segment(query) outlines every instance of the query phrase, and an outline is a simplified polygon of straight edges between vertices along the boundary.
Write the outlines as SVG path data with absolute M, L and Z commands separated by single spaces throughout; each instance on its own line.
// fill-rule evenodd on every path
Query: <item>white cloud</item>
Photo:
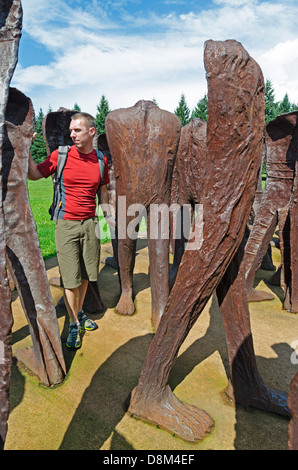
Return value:
M 156 99 L 160 106 L 171 111 L 175 109 L 183 92 L 189 107 L 193 108 L 206 91 L 205 71 L 203 65 L 203 42 L 208 39 L 220 40 L 233 39 L 240 41 L 261 67 L 265 77 L 270 79 L 279 100 L 287 91 L 291 101 L 298 102 L 297 54 L 298 28 L 298 7 L 290 1 L 281 3 L 263 2 L 256 0 L 214 0 L 215 8 L 197 12 L 193 11 L 180 15 L 174 13 L 162 16 L 153 13 L 137 17 L 126 14 L 119 23 L 107 13 L 114 2 L 107 2 L 105 11 L 101 6 L 102 2 L 94 1 L 83 3 L 84 7 L 74 9 L 63 0 L 24 0 L 24 30 L 54 53 L 54 59 L 50 65 L 24 68 L 17 67 L 13 84 L 32 97 L 35 107 L 46 109 L 50 103 L 54 109 L 60 106 L 71 107 L 76 102 L 84 109 L 94 114 L 102 93 L 106 96 L 112 109 L 134 105 L 140 99 Z M 125 33 L 124 26 L 129 26 L 129 30 Z

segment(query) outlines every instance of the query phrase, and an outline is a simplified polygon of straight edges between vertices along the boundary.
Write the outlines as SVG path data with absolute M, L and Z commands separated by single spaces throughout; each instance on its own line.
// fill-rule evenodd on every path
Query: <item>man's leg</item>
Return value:
M 73 289 L 69 289 L 65 288 L 64 291 L 64 299 L 66 308 L 70 319 L 70 323 L 77 323 L 78 321 L 79 304 L 80 300 L 80 294 L 79 287 L 77 287 Z
M 87 290 L 89 281 L 83 278 L 81 286 L 77 289 L 79 289 L 79 302 L 78 311 L 82 311 L 83 309 L 83 305 Z

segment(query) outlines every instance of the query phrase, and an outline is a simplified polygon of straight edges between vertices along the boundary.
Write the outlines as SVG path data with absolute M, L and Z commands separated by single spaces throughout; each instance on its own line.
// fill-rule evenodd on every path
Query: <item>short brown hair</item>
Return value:
M 87 127 L 89 128 L 94 127 L 96 130 L 96 125 L 93 116 L 88 113 L 82 112 L 78 112 L 71 117 L 71 120 L 77 120 L 82 119 Z

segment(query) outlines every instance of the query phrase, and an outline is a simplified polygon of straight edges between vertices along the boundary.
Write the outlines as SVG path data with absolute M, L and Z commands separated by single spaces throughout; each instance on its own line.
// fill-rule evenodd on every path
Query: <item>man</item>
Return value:
M 96 194 L 98 193 L 100 203 L 108 205 L 108 194 L 106 186 L 109 182 L 108 169 L 108 163 L 105 156 L 105 162 L 104 183 L 100 186 L 101 177 L 98 159 L 93 144 L 93 140 L 96 130 L 93 117 L 87 113 L 78 113 L 72 116 L 70 127 L 70 135 L 74 143 L 70 148 L 62 175 L 62 200 L 59 204 L 57 220 L 55 230 L 55 238 L 58 262 L 64 288 L 64 300 L 70 320 L 69 332 L 66 344 L 69 348 L 79 348 L 81 344 L 80 329 L 93 330 L 97 328 L 96 323 L 87 317 L 82 308 L 89 281 L 97 281 L 98 276 L 100 249 L 100 243 L 95 233 L 97 219 L 95 215 L 96 209 Z M 31 180 L 37 180 L 43 177 L 47 178 L 55 173 L 58 159 L 58 150 L 56 150 L 43 162 L 37 165 L 30 154 L 29 160 L 28 177 Z

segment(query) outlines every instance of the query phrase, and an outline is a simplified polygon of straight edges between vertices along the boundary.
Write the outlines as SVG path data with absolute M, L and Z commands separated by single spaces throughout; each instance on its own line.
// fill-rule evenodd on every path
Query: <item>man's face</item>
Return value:
M 81 118 L 76 120 L 72 120 L 70 124 L 70 136 L 78 150 L 88 150 L 89 152 L 89 147 L 92 146 L 93 138 L 95 132 L 95 128 L 87 128 L 85 122 Z

